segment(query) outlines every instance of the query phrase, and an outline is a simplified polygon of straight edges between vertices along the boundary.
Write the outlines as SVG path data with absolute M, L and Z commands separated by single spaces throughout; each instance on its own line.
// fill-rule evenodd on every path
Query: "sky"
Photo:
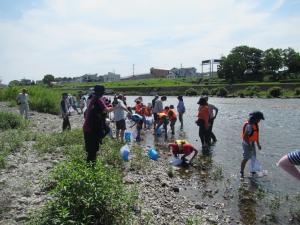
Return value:
M 271 48 L 284 48 L 291 47 L 300 52 L 300 0 L 216 0 L 212 1 L 202 0 L 0 0 L 0 79 L 6 84 L 13 80 L 19 80 L 24 78 L 34 80 L 41 80 L 45 74 L 52 74 L 56 77 L 74 77 L 89 73 L 102 75 L 108 72 L 114 72 L 124 77 L 133 74 L 134 63 L 134 74 L 149 73 L 151 67 L 165 69 L 170 69 L 174 67 L 195 67 L 201 73 L 201 60 L 216 59 L 228 55 L 231 49 L 240 45 L 246 45 L 264 50 Z

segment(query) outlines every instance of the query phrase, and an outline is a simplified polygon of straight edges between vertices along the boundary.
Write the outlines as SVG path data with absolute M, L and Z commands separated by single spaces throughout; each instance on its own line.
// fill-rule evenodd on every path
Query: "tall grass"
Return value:
M 29 106 L 31 110 L 35 110 L 39 112 L 42 112 L 54 114 L 58 114 L 60 110 L 59 106 L 62 90 L 59 90 L 45 87 L 41 86 L 31 86 L 29 87 L 25 87 L 28 89 L 29 99 Z M 15 101 L 17 96 L 21 91 L 22 87 L 18 87 L 14 86 L 13 87 L 3 88 L 5 89 L 0 89 L 0 101 Z

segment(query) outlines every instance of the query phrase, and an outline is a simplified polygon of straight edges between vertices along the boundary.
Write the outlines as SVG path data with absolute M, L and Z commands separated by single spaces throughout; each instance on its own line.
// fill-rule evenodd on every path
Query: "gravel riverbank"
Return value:
M 137 224 L 145 224 L 147 220 L 150 224 L 236 224 L 241 223 L 227 215 L 226 202 L 217 201 L 213 196 L 219 192 L 217 185 L 213 188 L 205 187 L 205 183 L 199 183 L 194 187 L 202 190 L 206 200 L 205 201 L 200 198 L 187 198 L 183 193 L 189 187 L 195 185 L 194 176 L 182 176 L 181 172 L 170 166 L 168 162 L 169 158 L 168 154 L 161 153 L 161 158 L 157 161 L 148 160 L 143 166 L 143 169 L 139 170 L 130 169 L 131 167 L 127 165 L 125 171 L 124 183 L 127 185 L 137 185 L 139 192 L 139 205 L 135 208 Z M 38 155 L 32 148 L 33 141 L 24 143 L 22 149 L 17 149 L 7 157 L 7 161 L 6 168 L 0 170 L 0 224 L 6 225 L 11 224 L 24 224 L 29 217 L 31 212 L 35 211 L 41 207 L 46 201 L 48 197 L 43 189 L 41 184 L 51 170 L 59 161 L 64 160 L 64 156 L 59 153 Z M 61 131 L 62 120 L 59 116 L 35 112 L 31 111 L 29 115 L 31 123 L 27 129 L 34 132 L 57 132 Z M 83 116 L 73 112 L 73 114 L 70 118 L 72 128 L 82 128 Z M 0 105 L 1 111 L 5 111 L 18 113 L 18 109 L 14 107 L 9 107 L 3 101 Z M 188 172 L 191 168 L 185 168 Z

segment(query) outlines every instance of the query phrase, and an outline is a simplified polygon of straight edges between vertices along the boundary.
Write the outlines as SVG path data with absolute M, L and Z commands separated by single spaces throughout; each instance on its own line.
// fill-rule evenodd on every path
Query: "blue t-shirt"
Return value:
M 300 150 L 298 150 L 288 153 L 288 158 L 291 163 L 295 165 L 300 165 Z

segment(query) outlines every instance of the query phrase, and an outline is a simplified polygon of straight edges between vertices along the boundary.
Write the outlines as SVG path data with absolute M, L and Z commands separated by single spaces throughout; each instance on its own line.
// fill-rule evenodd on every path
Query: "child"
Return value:
M 243 142 L 242 141 L 243 153 L 243 159 L 241 163 L 241 167 L 240 174 L 241 178 L 244 178 L 244 169 L 247 162 L 253 155 L 256 156 L 256 153 L 255 142 L 259 150 L 261 150 L 261 146 L 259 140 L 259 128 L 258 124 L 260 120 L 264 120 L 264 116 L 262 112 L 256 111 L 254 112 L 249 114 L 249 120 L 244 124 L 242 132 L 242 136 Z
M 190 159 L 189 163 L 193 162 L 192 161 L 198 153 L 198 152 L 191 144 L 185 143 L 170 143 L 169 145 L 168 143 L 168 148 L 170 148 L 172 149 L 172 153 L 177 159 L 180 153 L 184 155 L 180 158 L 182 159 L 185 164 L 187 160 L 186 157 L 188 156 L 192 153 L 194 152 L 194 154 L 192 158 Z
M 168 114 L 168 117 L 170 122 L 170 126 L 172 134 L 173 136 L 175 133 L 175 124 L 177 120 L 177 117 L 176 112 L 174 108 L 174 105 L 170 105 L 170 107 L 167 114 Z

